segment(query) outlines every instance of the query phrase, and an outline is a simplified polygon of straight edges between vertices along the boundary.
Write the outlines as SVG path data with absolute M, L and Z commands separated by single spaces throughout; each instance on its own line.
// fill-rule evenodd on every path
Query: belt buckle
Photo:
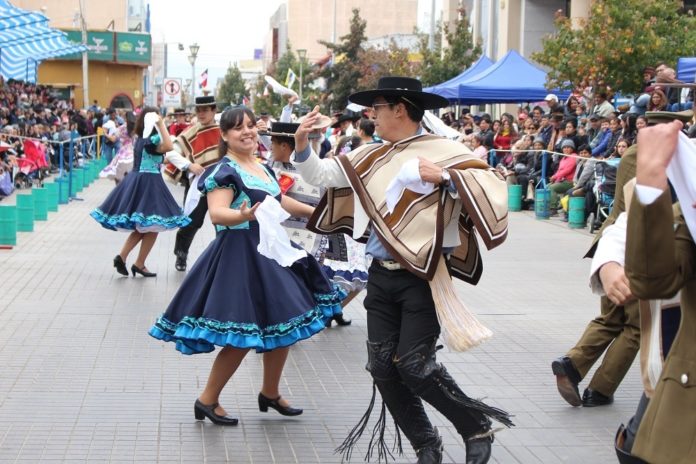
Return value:
M 378 260 L 378 263 L 384 268 L 391 271 L 398 270 L 402 269 L 402 268 L 401 264 L 396 261 L 390 260 Z

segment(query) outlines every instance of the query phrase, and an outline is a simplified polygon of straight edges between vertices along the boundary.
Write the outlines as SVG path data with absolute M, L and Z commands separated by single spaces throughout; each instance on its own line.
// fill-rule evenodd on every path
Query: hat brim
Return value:
M 358 92 L 351 94 L 348 98 L 349 101 L 363 106 L 370 107 L 376 98 L 381 97 L 395 96 L 408 98 L 410 100 L 417 100 L 413 103 L 419 102 L 422 106 L 421 109 L 428 110 L 441 108 L 449 106 L 449 101 L 442 96 L 431 93 L 411 90 L 393 89 L 377 89 Z
M 331 126 L 332 122 L 331 118 L 325 115 L 320 115 L 319 118 L 316 123 L 312 126 L 311 130 L 318 130 L 325 129 L 330 126 Z M 297 122 L 300 123 L 304 122 L 305 117 L 304 115 L 303 117 L 299 118 Z
M 294 138 L 295 134 L 294 133 L 290 133 L 276 132 L 270 131 L 265 134 L 266 135 L 268 135 L 272 137 L 281 137 Z
M 194 104 L 195 107 L 202 107 L 213 106 L 217 106 L 217 102 L 216 101 L 212 101 L 212 102 L 197 104 L 199 103 Z

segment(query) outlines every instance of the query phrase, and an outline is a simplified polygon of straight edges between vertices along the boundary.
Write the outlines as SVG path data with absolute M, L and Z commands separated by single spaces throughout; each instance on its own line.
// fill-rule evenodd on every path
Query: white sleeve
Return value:
M 292 108 L 292 104 L 287 104 L 289 105 L 284 106 L 281 113 L 279 120 L 279 122 L 282 122 L 287 123 L 291 122 Z
M 187 158 L 182 155 L 182 151 L 181 147 L 177 141 L 174 141 L 173 145 L 173 149 L 165 154 L 165 160 L 171 163 L 178 169 L 182 171 L 186 171 L 191 163 Z
M 627 212 L 622 212 L 617 218 L 614 224 L 607 227 L 603 232 L 598 244 L 591 264 L 590 275 L 590 286 L 593 293 L 600 295 L 605 295 L 599 275 L 599 272 L 602 266 L 610 262 L 615 262 L 623 267 L 625 264 L 625 256 L 627 225 Z
M 654 187 L 637 184 L 635 187 L 635 191 L 638 198 L 641 204 L 645 205 L 649 205 L 653 203 L 663 194 L 664 190 Z
M 293 165 L 297 170 L 305 181 L 311 185 L 327 187 L 351 187 L 337 160 L 333 159 L 320 159 L 309 146 L 308 149 L 310 153 L 308 158 L 302 162 L 295 160 L 296 152 L 291 155 L 291 160 Z
M 266 149 L 266 150 L 271 151 L 271 137 L 268 135 L 259 135 L 259 140 L 261 143 Z

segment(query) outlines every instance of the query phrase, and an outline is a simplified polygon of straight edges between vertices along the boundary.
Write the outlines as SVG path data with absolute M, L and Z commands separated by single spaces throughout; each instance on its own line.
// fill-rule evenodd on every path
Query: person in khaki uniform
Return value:
M 640 299 L 660 299 L 672 297 L 681 289 L 681 325 L 667 358 L 659 380 L 639 427 L 632 450 L 633 455 L 652 464 L 691 464 L 696 462 L 696 352 L 694 345 L 696 339 L 696 246 L 693 235 L 685 224 L 686 209 L 695 207 L 682 199 L 682 212 L 675 229 L 671 197 L 667 180 L 666 169 L 676 149 L 678 133 L 682 126 L 680 121 L 643 129 L 639 135 L 639 148 L 637 170 L 637 184 L 628 220 L 626 259 L 626 272 L 632 292 Z
M 639 349 L 640 341 L 640 315 L 638 302 L 631 291 L 623 268 L 616 263 L 608 263 L 600 269 L 599 274 L 606 296 L 601 296 L 601 314 L 589 323 L 581 337 L 573 348 L 564 356 L 553 361 L 552 369 L 557 378 L 558 391 L 564 399 L 573 406 L 596 406 L 610 404 L 613 400 L 613 394 L 628 371 Z M 585 257 L 592 257 L 605 229 L 615 223 L 619 215 L 626 210 L 624 187 L 636 174 L 637 144 L 627 149 L 622 158 L 617 173 L 616 192 L 613 209 L 598 233 Z M 649 112 L 645 114 L 650 125 L 678 120 L 686 122 L 693 117 L 693 111 L 683 112 Z M 581 399 L 577 386 L 604 352 L 604 359 L 594 375 Z

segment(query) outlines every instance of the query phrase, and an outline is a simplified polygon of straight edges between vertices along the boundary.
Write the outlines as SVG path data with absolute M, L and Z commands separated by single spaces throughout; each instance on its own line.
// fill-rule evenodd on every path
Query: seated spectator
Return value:
M 478 157 L 487 163 L 489 163 L 489 151 L 485 144 L 486 136 L 480 133 L 474 134 L 471 140 L 472 147 L 474 156 Z
M 551 215 L 558 215 L 560 195 L 564 193 L 573 186 L 573 181 L 575 174 L 576 168 L 575 147 L 574 142 L 570 139 L 565 139 L 561 145 L 563 152 L 557 172 L 551 176 L 551 183 L 548 188 L 550 191 L 550 205 Z
M 606 151 L 612 137 L 612 133 L 610 129 L 610 125 L 609 121 L 605 119 L 601 121 L 600 131 L 597 135 L 594 140 L 590 142 L 590 145 L 592 156 L 597 158 L 601 158 L 605 151 Z
M 666 96 L 662 90 L 656 89 L 650 93 L 650 100 L 647 106 L 647 111 L 666 111 L 669 103 Z
M 493 146 L 495 150 L 499 150 L 496 154 L 496 162 L 499 162 L 509 154 L 513 143 L 517 141 L 518 136 L 511 122 L 508 118 L 504 118 L 498 131 L 494 137 Z

